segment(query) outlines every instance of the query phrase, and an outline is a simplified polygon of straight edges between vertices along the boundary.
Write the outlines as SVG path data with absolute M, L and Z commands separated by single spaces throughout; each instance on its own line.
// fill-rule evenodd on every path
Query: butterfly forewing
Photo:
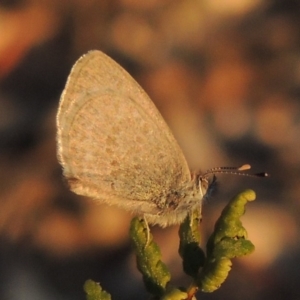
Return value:
M 132 201 L 145 201 L 144 210 L 151 211 L 155 204 L 155 199 L 168 194 L 170 190 L 182 190 L 191 180 L 190 172 L 182 152 L 168 127 L 152 102 L 141 88 L 128 73 L 106 55 L 99 51 L 92 51 L 77 61 L 72 70 L 61 99 L 57 118 L 58 134 L 58 156 L 64 170 L 64 174 L 69 181 L 72 190 L 77 193 L 95 198 L 101 201 L 116 204 L 130 210 L 136 210 L 131 207 Z

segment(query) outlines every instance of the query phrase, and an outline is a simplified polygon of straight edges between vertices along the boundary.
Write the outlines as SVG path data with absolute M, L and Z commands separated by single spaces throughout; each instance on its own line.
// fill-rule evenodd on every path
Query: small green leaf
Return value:
M 95 282 L 92 280 L 87 280 L 84 285 L 84 289 L 86 293 L 86 300 L 111 300 L 111 295 L 109 294 L 101 288 L 100 284 Z
M 234 197 L 224 209 L 219 219 L 217 220 L 214 231 L 207 243 L 207 259 L 204 266 L 199 275 L 197 280 L 197 284 L 202 291 L 207 292 L 212 292 L 221 286 L 227 277 L 232 265 L 231 259 L 249 254 L 254 251 L 254 245 L 247 238 L 247 233 L 240 220 L 240 217 L 245 213 L 245 206 L 247 202 L 255 200 L 255 193 L 251 190 L 247 190 Z
M 215 244 L 216 244 L 225 237 L 240 238 L 247 238 L 247 233 L 241 222 L 239 218 L 244 214 L 245 210 L 245 205 L 248 203 L 246 202 L 255 200 L 255 192 L 251 190 L 247 190 L 239 194 L 230 201 L 228 205 L 224 209 L 220 217 L 217 221 L 215 227 L 214 233 L 210 238 L 207 245 L 207 255 L 209 255 L 213 249 Z
M 204 251 L 199 247 L 200 239 L 200 235 L 198 227 L 199 223 L 200 215 L 200 210 L 196 210 L 189 216 L 188 216 L 180 226 L 179 231 L 180 242 L 179 249 L 179 253 L 183 260 L 183 268 L 185 273 L 191 277 L 196 278 L 199 270 L 204 265 L 205 257 Z
M 238 239 L 236 239 L 225 237 L 217 244 L 216 244 L 213 252 L 213 256 L 216 257 L 224 257 L 231 258 L 243 256 L 249 254 L 253 252 L 255 248 L 251 241 L 242 238 Z
M 223 257 L 219 259 L 212 259 L 208 261 L 203 272 L 201 272 L 201 277 L 200 275 L 199 279 L 201 282 L 201 290 L 204 292 L 212 292 L 219 288 L 224 281 L 227 277 L 229 272 L 231 269 L 232 264 L 231 260 L 225 257 Z
M 133 218 L 131 222 L 130 233 L 131 238 L 135 249 L 137 260 L 137 266 L 140 272 L 142 273 L 144 282 L 147 289 L 150 293 L 157 296 L 161 296 L 165 293 L 166 285 L 170 280 L 171 276 L 169 271 L 166 266 L 161 260 L 161 255 L 160 250 L 157 244 L 153 242 L 152 236 L 145 221 L 138 218 Z

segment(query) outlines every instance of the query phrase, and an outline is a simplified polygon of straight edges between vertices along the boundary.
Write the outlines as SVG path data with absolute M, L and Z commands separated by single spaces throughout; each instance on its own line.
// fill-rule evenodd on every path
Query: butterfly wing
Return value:
M 182 152 L 171 132 L 153 103 L 143 90 L 125 70 L 103 53 L 99 51 L 90 51 L 78 60 L 72 70 L 60 101 L 57 119 L 57 127 L 58 157 L 63 169 L 64 174 L 74 192 L 126 208 L 126 209 L 153 213 L 157 207 L 157 203 L 172 190 L 179 190 L 188 184 L 191 179 L 189 168 Z

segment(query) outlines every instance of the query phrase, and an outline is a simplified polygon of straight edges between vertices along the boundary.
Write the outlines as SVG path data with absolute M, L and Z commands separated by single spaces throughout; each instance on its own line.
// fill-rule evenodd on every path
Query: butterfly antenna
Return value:
M 242 176 L 255 177 L 268 177 L 269 175 L 269 174 L 264 172 L 251 174 L 247 173 L 245 173 L 243 172 L 251 169 L 251 167 L 249 164 L 245 164 L 239 167 L 218 167 L 210 169 L 201 176 L 206 177 L 211 174 L 221 173 L 224 174 L 229 174 Z

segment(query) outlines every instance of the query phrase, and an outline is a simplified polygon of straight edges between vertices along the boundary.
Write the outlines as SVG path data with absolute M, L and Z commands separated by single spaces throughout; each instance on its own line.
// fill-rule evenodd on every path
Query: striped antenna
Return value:
M 210 169 L 203 174 L 202 177 L 206 177 L 211 174 L 221 173 L 225 174 L 229 174 L 242 176 L 255 177 L 268 177 L 269 175 L 269 174 L 264 172 L 260 173 L 248 174 L 250 173 L 245 173 L 243 172 L 251 169 L 251 167 L 249 164 L 245 164 L 239 167 L 217 167 Z

